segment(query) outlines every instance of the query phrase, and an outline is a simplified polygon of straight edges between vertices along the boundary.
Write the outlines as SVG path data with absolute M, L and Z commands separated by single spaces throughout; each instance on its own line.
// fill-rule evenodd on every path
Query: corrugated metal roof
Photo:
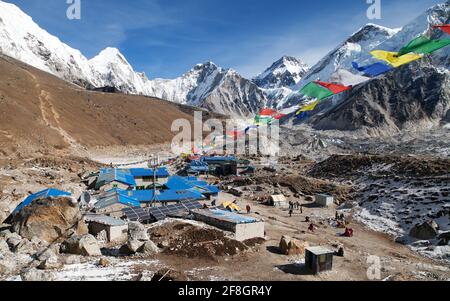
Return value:
M 130 168 L 132 169 L 124 170 L 124 171 L 129 173 L 134 177 L 153 177 L 154 170 L 153 169 L 145 168 Z M 158 168 L 156 171 L 156 176 L 159 178 L 165 178 L 170 176 L 169 172 L 168 172 L 167 168 L 163 167 L 162 168 Z
M 134 178 L 131 174 L 119 169 L 105 169 L 101 171 L 99 176 L 97 180 L 97 188 L 98 188 L 105 185 L 115 181 L 118 182 L 128 185 L 133 186 L 137 185 L 134 179 Z
M 117 189 L 113 189 L 101 195 L 100 196 L 98 200 L 95 204 L 94 207 L 97 209 L 103 209 L 115 204 L 119 204 L 119 203 L 127 206 L 138 207 L 140 206 L 140 203 L 136 200 L 127 196 L 127 195 L 121 193 L 121 190 Z
M 15 213 L 21 210 L 25 207 L 32 203 L 34 200 L 46 198 L 50 197 L 71 196 L 71 193 L 56 189 L 52 188 L 48 189 L 46 189 L 42 191 L 36 193 L 29 196 L 20 204 L 16 208 L 13 212 L 14 213 Z
M 155 193 L 154 190 L 143 190 L 123 191 L 122 189 L 119 193 L 129 198 L 131 198 L 139 202 L 149 202 L 153 201 L 160 202 L 181 201 L 186 200 L 200 200 L 205 199 L 205 196 L 199 192 L 187 190 L 170 190 L 156 191 L 156 198 L 154 198 Z
M 220 189 L 216 186 L 210 185 L 205 181 L 200 181 L 195 177 L 189 177 L 171 176 L 165 186 L 174 190 L 188 190 L 200 192 L 204 194 L 216 194 L 220 192 Z

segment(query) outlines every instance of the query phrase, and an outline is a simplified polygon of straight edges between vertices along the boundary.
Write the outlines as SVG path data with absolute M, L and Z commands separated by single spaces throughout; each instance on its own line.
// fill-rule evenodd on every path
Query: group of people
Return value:
M 298 201 L 294 203 L 295 202 L 289 201 L 289 215 L 291 218 L 295 210 L 299 210 L 302 215 L 303 213 L 303 205 L 301 205 Z

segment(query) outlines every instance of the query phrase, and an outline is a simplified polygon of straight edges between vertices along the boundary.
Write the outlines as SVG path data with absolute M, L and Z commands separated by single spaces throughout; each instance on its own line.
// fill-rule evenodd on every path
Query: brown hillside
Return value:
M 50 152 L 57 150 L 67 150 L 69 146 L 80 147 L 127 145 L 147 145 L 168 142 L 172 139 L 171 125 L 173 120 L 180 118 L 185 118 L 192 121 L 193 109 L 189 107 L 181 106 L 161 100 L 152 98 L 119 94 L 110 94 L 87 91 L 11 58 L 0 55 L 0 155 L 7 155 L 13 153 L 24 154 L 29 151 Z

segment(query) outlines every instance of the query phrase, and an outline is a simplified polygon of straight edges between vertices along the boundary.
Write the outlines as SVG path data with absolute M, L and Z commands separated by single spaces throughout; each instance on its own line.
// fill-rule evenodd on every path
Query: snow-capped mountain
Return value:
M 51 73 L 66 80 L 82 85 L 89 83 L 96 85 L 91 68 L 87 59 L 78 50 L 74 49 L 63 43 L 59 39 L 42 29 L 27 15 L 15 5 L 0 1 L 0 52 L 40 69 Z
M 201 64 L 179 78 L 168 80 L 163 79 L 149 80 L 144 73 L 137 73 L 117 48 L 106 48 L 95 57 L 89 60 L 79 51 L 65 44 L 57 38 L 39 27 L 33 20 L 16 6 L 0 0 L 0 52 L 47 72 L 51 73 L 63 79 L 87 88 L 114 87 L 123 93 L 136 94 L 157 97 L 171 101 L 211 109 L 219 113 L 234 115 L 253 114 L 257 112 L 260 107 L 266 105 L 266 96 L 254 83 L 242 77 L 233 70 L 225 70 L 211 63 Z
M 447 3 L 438 4 L 434 6 L 405 26 L 396 34 L 379 45 L 379 49 L 391 51 L 397 51 L 413 39 L 424 34 L 430 34 L 432 38 L 438 39 L 441 38 L 448 38 L 448 35 L 441 31 L 432 29 L 433 25 L 450 24 L 450 1 L 445 2 Z M 434 63 L 446 67 L 450 67 L 450 51 L 449 46 L 440 50 L 432 55 L 434 59 Z
M 299 82 L 309 69 L 309 66 L 300 60 L 296 58 L 288 56 L 283 56 L 282 58 L 274 63 L 262 73 L 252 80 L 260 87 L 266 89 L 286 88 L 290 88 L 294 86 Z
M 149 82 L 150 92 L 154 96 L 184 104 L 201 107 L 215 112 L 229 115 L 242 116 L 256 113 L 258 109 L 266 104 L 266 98 L 262 90 L 257 87 L 253 82 L 242 77 L 235 71 L 231 69 L 226 70 L 219 67 L 210 61 L 206 63 L 197 65 L 191 70 L 182 76 L 178 78 L 170 80 L 164 79 L 156 79 Z
M 135 72 L 133 68 L 124 56 L 118 49 L 108 47 L 102 51 L 96 56 L 88 61 L 95 78 L 92 82 L 97 84 L 97 86 L 109 86 L 114 87 L 120 91 L 130 94 L 135 94 L 150 95 L 148 85 L 148 79 L 144 73 Z
M 400 31 L 400 29 L 392 29 L 373 24 L 368 24 L 349 37 L 349 38 L 328 54 L 308 71 L 299 84 L 300 87 L 309 82 L 315 80 L 328 80 L 328 77 L 338 69 L 350 69 L 352 65 L 352 61 L 364 59 L 370 56 L 370 51 L 372 50 L 390 38 Z
M 296 86 L 309 69 L 309 66 L 297 58 L 289 56 L 284 56 L 274 63 L 262 73 L 251 80 L 264 91 L 268 100 L 267 106 L 277 108 L 280 101 L 284 100 L 289 95 L 293 92 L 292 88 Z

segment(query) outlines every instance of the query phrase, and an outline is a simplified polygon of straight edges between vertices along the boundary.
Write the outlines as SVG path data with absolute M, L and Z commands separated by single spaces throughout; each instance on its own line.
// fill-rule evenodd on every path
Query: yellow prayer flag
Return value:
M 296 115 L 298 115 L 303 112 L 313 111 L 317 106 L 319 104 L 320 100 L 318 100 L 314 102 L 301 108 L 297 113 Z
M 422 58 L 422 55 L 413 53 L 406 54 L 399 57 L 397 52 L 391 52 L 380 50 L 376 50 L 371 52 L 371 55 L 376 58 L 387 62 L 394 67 L 399 67 L 403 65 Z

